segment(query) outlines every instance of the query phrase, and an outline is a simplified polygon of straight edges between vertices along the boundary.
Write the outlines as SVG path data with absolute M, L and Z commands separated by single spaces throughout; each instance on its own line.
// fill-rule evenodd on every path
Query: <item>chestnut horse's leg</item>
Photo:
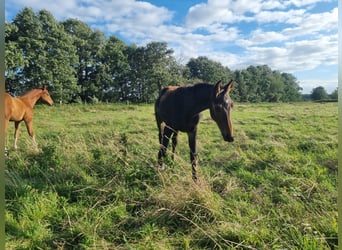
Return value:
M 35 140 L 34 132 L 33 128 L 33 124 L 32 120 L 27 120 L 29 121 L 25 121 L 25 123 L 29 136 L 31 137 L 34 148 L 37 149 L 37 144 Z
M 162 140 L 162 144 L 161 142 L 160 149 L 158 155 L 158 162 L 161 167 L 162 165 L 162 157 L 165 157 L 166 155 L 166 151 L 168 146 L 169 140 L 173 132 L 174 131 L 167 126 L 165 126 L 163 133 Z
M 14 139 L 14 149 L 17 150 L 17 142 L 19 135 L 19 129 L 20 121 L 15 121 L 14 124 L 15 124 Z
M 175 131 L 172 136 L 172 160 L 174 160 L 175 149 L 177 145 L 178 141 L 178 131 Z
M 8 156 L 8 130 L 9 120 L 5 119 L 5 155 Z
M 188 133 L 188 139 L 190 150 L 190 157 L 192 168 L 192 178 L 196 183 L 198 179 L 197 174 L 197 156 L 196 141 L 197 133 L 197 129 L 196 127 L 193 131 L 189 132 Z

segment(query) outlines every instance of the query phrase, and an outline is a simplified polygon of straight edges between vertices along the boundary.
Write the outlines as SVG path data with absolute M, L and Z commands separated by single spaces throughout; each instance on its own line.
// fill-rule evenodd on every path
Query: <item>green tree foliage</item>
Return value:
M 165 42 L 151 42 L 144 47 L 130 46 L 127 51 L 128 57 L 128 61 L 130 66 L 129 79 L 126 84 L 126 88 L 129 95 L 125 99 L 137 102 L 151 102 L 155 100 L 161 88 L 171 84 L 178 84 L 184 81 L 182 77 L 183 71 L 183 67 L 177 64 L 173 56 L 173 50 L 169 49 Z
M 189 68 L 190 74 L 190 78 L 201 79 L 202 81 L 209 82 L 215 82 L 219 80 L 221 80 L 225 82 L 228 82 L 232 77 L 232 73 L 228 67 L 224 67 L 222 64 L 209 59 L 206 57 L 201 56 L 197 58 L 191 58 L 189 62 L 185 65 Z
M 338 88 L 337 88 L 330 94 L 330 98 L 333 100 L 338 100 Z
M 317 100 L 321 100 L 328 99 L 328 95 L 324 87 L 321 86 L 314 88 L 312 91 L 311 95 L 311 99 L 317 101 Z
M 78 62 L 74 66 L 74 68 L 77 73 L 77 83 L 80 89 L 79 97 L 82 101 L 86 102 L 90 101 L 92 97 L 101 94 L 98 98 L 102 99 L 102 95 L 101 82 L 105 77 L 103 76 L 104 70 L 101 65 L 101 59 L 99 54 L 103 53 L 102 48 L 105 44 L 106 41 L 105 36 L 101 31 L 94 31 L 86 24 L 78 20 L 74 19 L 68 19 L 62 23 L 66 32 L 67 32 L 72 39 L 75 48 L 77 52 Z
M 77 81 L 75 77 L 75 72 L 73 67 L 77 59 L 75 47 L 72 44 L 71 38 L 65 33 L 62 25 L 58 23 L 48 11 L 42 10 L 35 14 L 31 8 L 24 8 L 14 19 L 13 23 L 7 25 L 9 31 L 6 35 L 6 42 L 10 45 L 8 50 L 11 54 L 6 55 L 7 65 L 11 67 L 11 71 L 7 71 L 7 75 L 10 75 L 10 90 L 19 91 L 14 85 L 17 83 L 23 91 L 42 85 L 49 85 L 51 93 L 53 94 L 55 101 L 61 101 L 69 102 L 77 92 Z M 18 58 L 18 65 L 16 66 L 10 64 Z
M 298 92 L 302 90 L 302 88 L 300 88 L 296 79 L 292 74 L 286 73 L 282 73 L 281 76 L 282 80 L 284 83 L 284 94 L 282 98 L 281 97 L 281 101 L 285 102 L 292 101 L 298 101 L 302 100 L 300 92 Z
M 22 71 L 26 63 L 22 49 L 19 46 L 18 41 L 15 37 L 18 30 L 17 26 L 12 24 L 6 23 L 5 28 L 5 44 L 6 42 L 5 51 L 6 56 L 5 59 L 5 64 L 6 70 L 5 74 L 6 80 L 6 91 L 15 94 L 21 91 L 21 83 L 20 79 L 22 76 Z
M 301 95 L 299 91 L 301 90 L 295 77 L 290 74 L 272 70 L 266 65 L 261 66 L 250 66 L 246 69 L 239 71 L 238 70 L 234 72 L 234 78 L 238 84 L 236 84 L 235 91 L 237 100 L 243 102 L 276 102 L 301 101 Z
M 98 93 L 92 92 L 102 100 L 106 99 L 108 101 L 119 101 L 125 97 L 125 92 L 122 90 L 128 78 L 127 75 L 129 72 L 129 66 L 126 53 L 125 52 L 127 47 L 125 43 L 114 36 L 111 36 L 104 44 L 100 49 L 98 55 L 99 61 L 97 64 L 96 70 L 97 72 L 95 82 L 98 82 L 97 89 Z
M 192 58 L 184 65 L 180 63 L 175 59 L 173 50 L 168 47 L 167 43 L 152 41 L 144 46 L 128 45 L 115 36 L 106 37 L 104 33 L 98 30 L 94 30 L 80 20 L 68 19 L 58 23 L 48 11 L 42 10 L 36 13 L 30 8 L 24 8 L 15 17 L 11 23 L 6 23 L 5 30 L 6 54 L 6 90 L 14 94 L 18 94 L 42 84 L 47 84 L 56 102 L 87 102 L 102 101 L 116 102 L 120 101 L 143 102 L 153 102 L 162 88 L 168 85 L 178 85 L 200 81 L 216 83 L 219 79 L 226 83 L 231 79 L 236 79 L 236 85 L 231 95 L 233 99 L 240 102 L 284 102 L 301 100 L 300 88 L 296 79 L 293 75 L 272 70 L 268 65 L 250 66 L 245 69 L 232 71 L 220 63 L 203 56 Z

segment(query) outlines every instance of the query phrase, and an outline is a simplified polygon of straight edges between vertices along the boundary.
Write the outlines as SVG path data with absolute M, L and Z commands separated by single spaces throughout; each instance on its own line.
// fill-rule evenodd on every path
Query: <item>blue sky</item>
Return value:
M 109 35 L 115 35 L 129 44 L 144 45 L 151 41 L 162 41 L 167 42 L 169 47 L 174 49 L 176 59 L 181 63 L 186 63 L 191 57 L 205 56 L 219 62 L 233 70 L 246 68 L 250 65 L 262 65 L 266 64 L 275 70 L 292 73 L 298 80 L 299 84 L 303 89 L 303 93 L 310 93 L 312 89 L 318 86 L 322 86 L 330 93 L 337 88 L 338 80 L 338 19 L 337 0 L 211 0 L 204 1 L 196 0 L 150 0 L 146 1 L 124 0 L 47 0 L 43 1 L 31 0 L 13 0 L 5 2 L 5 15 L 6 21 L 11 21 L 16 14 L 24 7 L 30 7 L 37 11 L 43 9 L 50 11 L 59 22 L 68 18 L 76 18 L 87 23 L 94 29 L 98 29 Z

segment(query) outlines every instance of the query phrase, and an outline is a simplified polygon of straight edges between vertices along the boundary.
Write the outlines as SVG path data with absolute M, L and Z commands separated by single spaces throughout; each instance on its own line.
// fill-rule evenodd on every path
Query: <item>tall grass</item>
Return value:
M 58 106 L 53 107 L 37 106 L 34 122 L 39 151 L 31 150 L 31 143 L 24 131 L 20 134 L 19 151 L 10 150 L 10 156 L 6 161 L 6 249 L 330 249 L 337 248 L 337 103 L 298 103 L 293 104 L 237 104 L 233 116 L 236 142 L 230 143 L 224 142 L 216 125 L 210 118 L 208 112 L 204 112 L 198 134 L 199 164 L 199 184 L 192 183 L 186 134 L 181 134 L 174 162 L 170 158 L 165 161 L 166 169 L 162 171 L 157 166 L 158 140 L 152 105 L 128 105 L 108 104 Z

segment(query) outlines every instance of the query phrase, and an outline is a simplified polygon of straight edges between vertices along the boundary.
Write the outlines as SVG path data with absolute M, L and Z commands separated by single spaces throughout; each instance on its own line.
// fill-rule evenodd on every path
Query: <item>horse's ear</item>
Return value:
M 222 80 L 218 81 L 215 85 L 215 97 L 217 97 L 221 91 L 222 84 Z
M 224 87 L 224 92 L 226 93 L 230 93 L 230 92 L 234 86 L 234 82 L 236 81 L 232 80 Z

